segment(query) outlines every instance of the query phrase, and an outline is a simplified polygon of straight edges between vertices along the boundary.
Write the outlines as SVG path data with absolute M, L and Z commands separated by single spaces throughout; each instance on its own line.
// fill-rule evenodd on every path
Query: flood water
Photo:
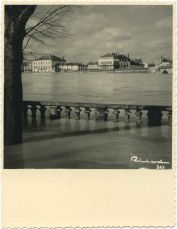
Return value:
M 8 151 L 15 156 L 16 159 L 19 154 L 23 161 L 19 166 L 12 161 L 10 167 L 33 168 L 117 168 L 121 169 L 136 168 L 147 168 L 156 169 L 159 161 L 168 162 L 168 164 L 163 164 L 165 169 L 171 168 L 172 144 L 172 128 L 168 125 L 167 116 L 164 112 L 163 116 L 162 125 L 157 127 L 148 127 L 146 112 L 143 112 L 142 124 L 137 126 L 133 111 L 131 117 L 130 123 L 126 120 L 123 113 L 121 113 L 120 122 L 115 122 L 111 119 L 106 123 L 101 120 L 96 121 L 94 118 L 90 121 L 85 119 L 77 120 L 73 116 L 71 120 L 64 118 L 57 120 L 46 119 L 45 123 L 41 123 L 39 118 L 34 124 L 29 117 L 28 121 L 24 126 L 24 142 L 22 146 L 8 147 Z M 71 102 L 115 103 L 122 104 L 163 105 L 172 105 L 172 75 L 132 73 L 133 74 L 119 73 L 87 73 L 40 73 L 35 74 L 29 73 L 23 74 L 23 94 L 24 100 Z M 136 162 L 131 160 L 133 156 L 139 158 Z
M 159 74 L 137 73 L 139 74 L 133 73 L 107 73 L 103 72 L 99 73 L 86 73 L 88 72 L 81 73 L 74 73 L 36 73 L 38 74 L 27 73 L 23 75 L 23 79 L 24 99 L 29 100 L 71 102 L 87 102 L 131 104 L 135 104 L 166 105 L 171 105 L 172 101 L 172 75 Z

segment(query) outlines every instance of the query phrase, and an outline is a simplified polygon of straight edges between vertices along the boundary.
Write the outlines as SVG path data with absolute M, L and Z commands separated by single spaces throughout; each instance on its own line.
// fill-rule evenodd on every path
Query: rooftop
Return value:
M 97 65 L 99 63 L 97 62 L 90 62 L 86 65 Z
M 70 63 L 65 63 L 62 65 L 68 65 L 73 66 L 78 65 L 82 66 L 80 65 L 84 65 L 84 64 L 76 62 L 68 62 Z
M 34 59 L 37 60 L 47 60 L 60 61 L 65 61 L 64 57 L 62 58 L 58 57 L 54 55 L 44 55 L 46 56 L 41 56 L 41 57 Z
M 114 57 L 116 55 L 113 53 L 108 53 L 100 57 L 104 57 L 102 58 L 107 57 Z
M 161 57 L 161 62 L 167 62 L 172 63 L 172 60 L 171 60 L 167 58 Z
M 130 60 L 129 55 L 120 54 L 116 53 L 108 53 L 100 57 L 104 58 L 108 57 L 112 57 L 116 58 L 120 60 L 126 61 Z
M 32 61 L 24 61 L 23 64 L 23 66 L 28 66 L 32 64 Z

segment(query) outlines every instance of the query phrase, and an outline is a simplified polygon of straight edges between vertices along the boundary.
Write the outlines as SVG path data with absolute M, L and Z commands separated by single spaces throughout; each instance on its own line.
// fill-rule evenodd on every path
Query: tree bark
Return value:
M 22 46 L 25 35 L 25 27 L 26 23 L 31 15 L 35 11 L 35 6 L 19 6 L 16 5 L 12 6 L 5 6 L 5 41 L 4 64 L 4 73 L 5 77 L 4 84 L 4 144 L 17 144 L 22 142 L 22 91 L 21 68 L 23 57 Z

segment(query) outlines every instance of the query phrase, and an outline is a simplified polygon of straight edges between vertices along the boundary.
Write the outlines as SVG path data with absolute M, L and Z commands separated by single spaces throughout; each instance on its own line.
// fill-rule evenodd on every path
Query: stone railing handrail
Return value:
M 104 108 L 106 107 L 108 109 L 125 109 L 136 110 L 137 108 L 143 110 L 158 109 L 162 111 L 172 111 L 172 106 L 166 105 L 148 105 L 130 104 L 122 104 L 104 103 L 93 103 L 75 102 L 60 102 L 42 101 L 28 101 L 27 100 L 23 101 L 24 106 L 25 105 L 35 105 L 52 106 L 69 107 L 82 107 L 99 108 Z
M 141 120 L 142 112 L 140 112 L 144 110 L 148 112 L 147 113 L 148 121 L 149 125 L 161 125 L 162 116 L 164 111 L 168 112 L 168 115 L 169 123 L 171 122 L 172 112 L 172 106 L 154 105 L 142 105 L 122 104 L 100 103 L 92 103 L 70 102 L 60 102 L 40 101 L 23 101 L 23 114 L 25 121 L 27 118 L 29 108 L 31 111 L 32 116 L 32 120 L 36 120 L 36 111 L 39 110 L 41 114 L 41 119 L 44 120 L 45 118 L 45 113 L 48 107 L 49 107 L 50 111 L 50 118 L 53 119 L 57 119 L 61 118 L 61 112 L 64 111 L 65 113 L 65 117 L 70 119 L 71 117 L 71 112 L 73 111 L 77 117 L 78 120 L 80 120 L 80 115 L 83 109 L 85 110 L 85 114 L 88 120 L 90 120 L 91 111 L 95 108 L 95 111 L 101 114 L 102 114 L 104 121 L 108 121 L 108 114 L 110 113 L 110 109 L 114 110 L 114 114 L 116 118 L 117 122 L 119 119 L 119 115 L 120 111 L 118 110 L 124 110 L 128 120 L 130 120 L 130 110 L 135 110 L 137 118 Z M 74 107 L 74 112 L 73 110 Z

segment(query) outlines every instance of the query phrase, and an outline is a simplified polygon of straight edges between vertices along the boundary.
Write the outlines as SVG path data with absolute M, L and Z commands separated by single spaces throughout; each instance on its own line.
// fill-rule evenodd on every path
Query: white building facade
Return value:
M 100 69 L 107 70 L 112 70 L 114 69 L 115 59 L 114 55 L 112 54 L 107 54 L 103 56 L 101 56 L 98 60 L 98 65 Z
M 98 67 L 98 63 L 96 62 L 91 62 L 87 64 L 87 70 L 91 70 L 89 71 L 94 70 L 98 70 L 99 68 Z
M 100 70 L 111 70 L 118 69 L 124 67 L 126 67 L 130 65 L 130 60 L 128 55 L 126 56 L 121 54 L 113 53 L 109 53 L 105 55 L 100 57 L 98 60 L 98 66 Z
M 60 70 L 64 72 L 71 71 L 85 71 L 86 69 L 86 65 L 84 65 L 80 63 L 67 63 L 60 65 Z
M 63 58 L 57 57 L 53 55 L 48 55 L 50 56 L 43 56 L 40 58 L 33 61 L 32 62 L 32 72 L 38 73 L 47 72 L 45 73 L 58 72 L 60 70 L 59 66 L 64 63 L 65 63 L 65 59 Z

